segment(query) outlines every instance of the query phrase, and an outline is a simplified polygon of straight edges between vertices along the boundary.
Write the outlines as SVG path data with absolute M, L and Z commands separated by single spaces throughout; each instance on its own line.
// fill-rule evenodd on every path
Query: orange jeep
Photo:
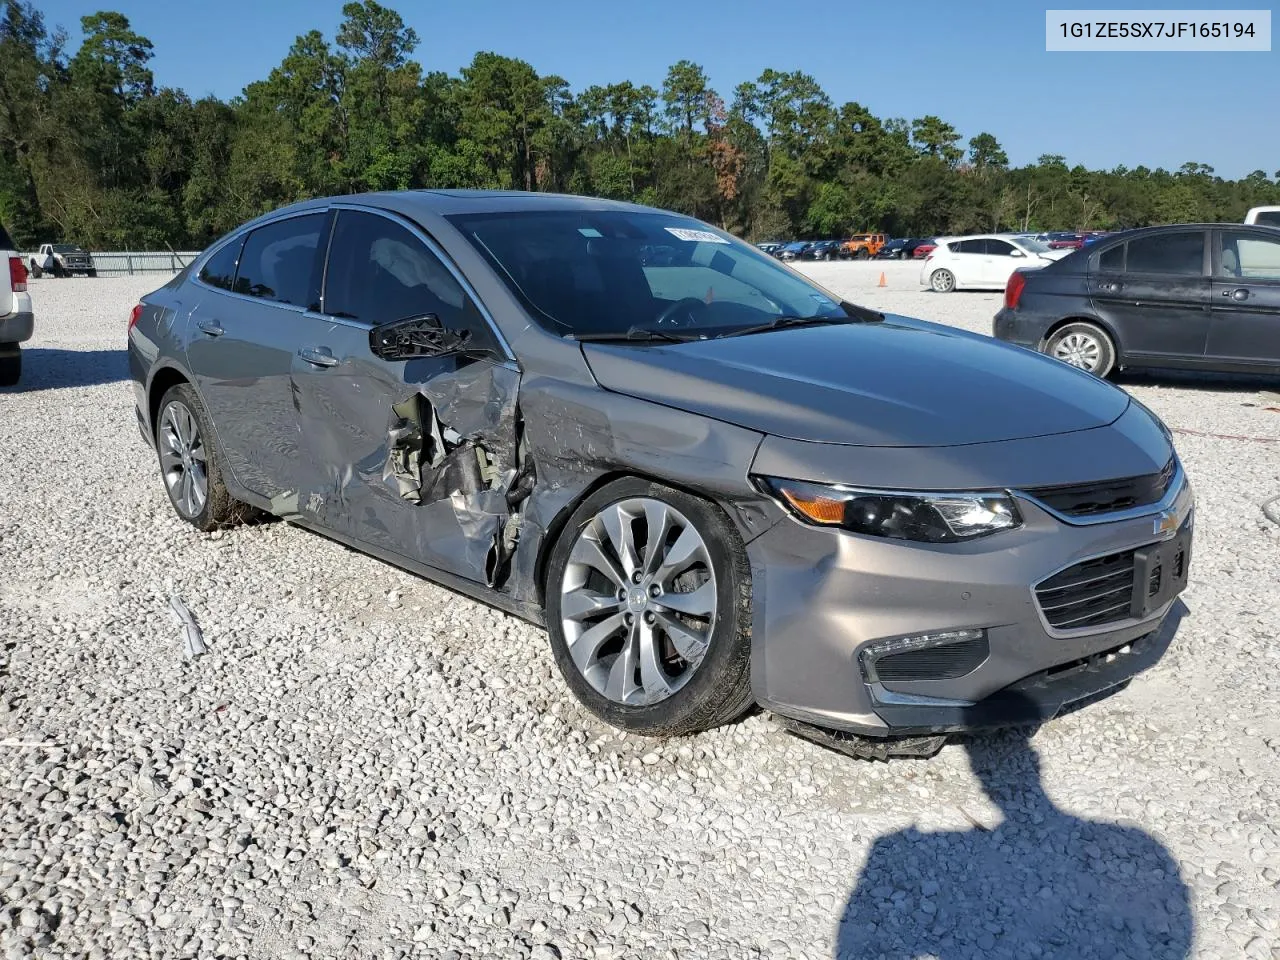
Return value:
M 842 245 L 841 253 L 844 257 L 862 260 L 875 257 L 886 242 L 886 236 L 882 234 L 859 234 L 854 236 Z

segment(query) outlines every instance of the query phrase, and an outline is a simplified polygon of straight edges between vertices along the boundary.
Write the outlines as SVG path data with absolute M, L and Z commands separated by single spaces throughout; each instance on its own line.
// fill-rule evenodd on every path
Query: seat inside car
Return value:
M 1237 255 L 1234 248 L 1224 246 L 1222 253 L 1222 257 L 1220 271 L 1222 275 L 1233 277 L 1241 277 L 1241 272 Z

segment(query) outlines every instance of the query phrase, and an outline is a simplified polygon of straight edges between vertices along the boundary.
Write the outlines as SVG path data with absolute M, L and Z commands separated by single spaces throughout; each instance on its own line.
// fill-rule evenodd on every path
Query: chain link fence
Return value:
M 201 251 L 163 251 L 107 252 L 90 251 L 98 277 L 129 276 L 139 274 L 172 274 L 182 269 L 198 256 Z M 40 262 L 38 251 L 20 253 L 25 263 Z

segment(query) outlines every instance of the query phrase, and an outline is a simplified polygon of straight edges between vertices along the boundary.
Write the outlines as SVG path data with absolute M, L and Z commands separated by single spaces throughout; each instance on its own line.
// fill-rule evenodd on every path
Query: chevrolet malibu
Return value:
M 674 735 L 725 724 L 758 702 L 796 729 L 880 745 L 1044 718 L 1117 687 L 1161 657 L 1177 626 L 1190 556 L 1193 493 L 1161 421 L 1119 389 L 1059 362 L 988 338 L 853 306 L 723 231 L 674 213 L 603 200 L 521 193 L 414 191 L 307 201 L 254 220 L 212 244 L 190 267 L 133 309 L 127 334 L 139 425 L 176 513 L 204 531 L 265 511 L 547 627 L 554 659 L 572 693 L 604 722 L 649 735 Z

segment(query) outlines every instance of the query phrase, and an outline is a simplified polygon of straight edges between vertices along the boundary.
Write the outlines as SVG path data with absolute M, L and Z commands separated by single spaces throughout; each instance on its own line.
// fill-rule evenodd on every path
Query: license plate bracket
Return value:
M 1189 569 L 1191 538 L 1190 529 L 1185 529 L 1172 539 L 1134 551 L 1134 580 L 1130 613 L 1136 619 L 1144 618 L 1165 605 L 1186 587 Z

